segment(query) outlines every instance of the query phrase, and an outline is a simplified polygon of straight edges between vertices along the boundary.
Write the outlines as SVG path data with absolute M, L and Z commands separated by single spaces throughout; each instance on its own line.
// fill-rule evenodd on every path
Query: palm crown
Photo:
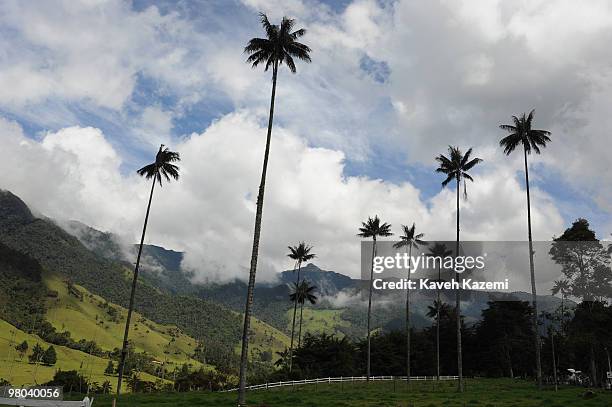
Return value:
M 448 146 L 449 158 L 442 154 L 435 158 L 439 162 L 439 166 L 436 171 L 447 175 L 447 178 L 442 182 L 442 186 L 445 187 L 453 180 L 457 180 L 457 182 L 464 181 L 464 194 L 467 198 L 467 193 L 465 185 L 465 178 L 473 182 L 473 178 L 467 172 L 483 160 L 479 158 L 474 158 L 470 160 L 472 149 L 471 147 L 464 155 L 458 147 Z
M 296 20 L 285 17 L 283 18 L 280 25 L 274 25 L 270 23 L 266 15 L 262 13 L 260 15 L 262 25 L 266 33 L 266 38 L 255 38 L 251 39 L 245 48 L 243 52 L 250 54 L 247 60 L 255 68 L 260 64 L 265 63 L 266 72 L 271 66 L 275 69 L 280 64 L 285 63 L 292 73 L 296 72 L 294 57 L 306 62 L 312 62 L 309 53 L 312 50 L 307 46 L 297 41 L 297 39 L 304 35 L 307 30 L 301 29 L 293 31 L 292 30 Z
M 438 300 L 434 300 L 433 305 L 428 305 L 427 309 L 426 316 L 430 318 L 433 318 L 437 316 L 439 311 L 441 316 L 447 314 L 449 314 L 451 309 L 450 305 Z
M 300 304 L 303 304 L 307 301 L 311 303 L 311 304 L 315 304 L 317 300 L 317 297 L 314 293 L 317 288 L 316 286 L 312 286 L 304 279 L 300 284 L 293 283 L 293 291 L 290 295 L 290 301 L 296 301 Z
M 392 234 L 390 231 L 391 225 L 385 222 L 381 224 L 379 217 L 377 215 L 373 218 L 369 217 L 367 221 L 362 223 L 362 227 L 359 228 L 360 232 L 358 236 L 366 238 L 371 237 L 375 240 L 377 236 L 391 236 Z
M 568 280 L 555 280 L 554 283 L 553 287 L 551 290 L 552 294 L 555 295 L 559 293 L 560 291 L 564 296 L 570 289 L 570 284 Z
M 514 125 L 508 125 L 506 124 L 500 125 L 500 128 L 512 133 L 500 140 L 500 146 L 504 148 L 504 153 L 508 155 L 513 152 L 518 145 L 522 144 L 527 154 L 530 154 L 532 150 L 539 154 L 540 154 L 540 147 L 545 147 L 547 142 L 551 140 L 548 136 L 552 133 L 545 130 L 536 130 L 531 128 L 532 122 L 534 115 L 534 109 L 527 116 L 524 112 L 521 117 L 513 116 Z
M 449 249 L 448 250 L 446 245 L 442 243 L 436 243 L 429 249 L 428 256 L 437 257 L 443 258 L 451 255 L 453 251 Z
M 147 165 L 138 170 L 137 173 L 147 179 L 153 178 L 159 182 L 160 186 L 162 185 L 162 176 L 169 182 L 171 177 L 176 180 L 179 178 L 179 168 L 171 163 L 180 161 L 180 157 L 179 153 L 171 151 L 162 144 L 156 156 L 155 162 Z
M 316 257 L 315 253 L 310 253 L 313 247 L 308 245 L 301 241 L 297 246 L 287 246 L 290 252 L 287 256 L 296 261 L 302 263 L 306 262 Z
M 400 241 L 393 245 L 394 248 L 400 248 L 405 246 L 418 248 L 420 244 L 425 244 L 424 240 L 420 240 L 424 237 L 423 233 L 416 234 L 415 227 L 415 223 L 410 227 L 403 225 L 402 226 L 403 235 L 400 235 Z

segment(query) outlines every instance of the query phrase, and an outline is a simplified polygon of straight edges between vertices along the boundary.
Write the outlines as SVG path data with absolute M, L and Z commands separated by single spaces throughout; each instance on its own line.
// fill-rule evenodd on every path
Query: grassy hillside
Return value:
M 262 360 L 262 357 L 267 358 L 262 354 L 267 353 L 270 357 L 270 361 L 275 361 L 278 357 L 277 352 L 280 352 L 289 347 L 290 343 L 290 339 L 287 335 L 275 328 L 255 318 L 252 318 L 250 327 L 251 331 L 251 335 L 249 343 L 249 349 L 250 357 L 255 360 Z M 238 355 L 240 351 L 240 344 L 238 344 L 235 349 Z
M 38 336 L 25 333 L 4 321 L 0 319 L 0 374 L 0 378 L 4 378 L 14 385 L 39 384 L 50 381 L 57 370 L 76 370 L 93 381 L 101 383 L 108 379 L 114 386 L 116 378 L 104 375 L 104 371 L 108 363 L 108 359 L 93 356 L 83 352 L 60 346 L 53 345 L 57 353 L 58 362 L 53 366 L 48 366 L 29 364 L 27 356 L 37 342 L 45 349 L 51 345 L 42 340 Z M 13 347 L 26 340 L 30 348 L 27 354 L 21 360 Z M 153 376 L 143 373 L 142 379 L 155 381 Z
M 127 309 L 109 303 L 100 296 L 92 294 L 83 287 L 76 285 L 71 290 L 77 290 L 81 296 L 71 294 L 65 281 L 56 275 L 44 277 L 44 282 L 48 288 L 58 293 L 57 298 L 49 299 L 46 318 L 59 332 L 69 331 L 74 340 L 93 340 L 104 350 L 110 351 L 121 346 Z M 130 337 L 134 344 L 136 352 L 145 352 L 162 361 L 171 365 L 187 363 L 199 368 L 201 363 L 191 358 L 197 346 L 197 341 L 184 333 L 174 326 L 161 325 L 147 319 L 136 312 L 133 316 Z
M 102 257 L 87 249 L 79 240 L 48 220 L 35 218 L 24 203 L 10 192 L 0 190 L 0 242 L 38 262 L 45 271 L 62 276 L 113 303 L 125 307 L 128 303 L 130 287 L 129 279 L 131 272 L 122 264 Z M 240 339 L 241 325 L 240 316 L 215 303 L 197 298 L 168 294 L 149 284 L 139 281 L 135 304 L 135 309 L 147 318 L 160 324 L 177 326 L 192 337 L 200 338 L 207 343 L 214 343 L 216 348 L 223 348 L 225 352 L 231 352 Z
M 85 340 L 94 341 L 103 351 L 110 351 L 120 346 L 126 314 L 126 309 L 113 304 L 77 285 L 69 285 L 61 276 L 48 274 L 42 278 L 47 289 L 58 294 L 47 299 L 47 308 L 45 319 L 53 325 L 59 333 L 69 331 L 71 337 L 74 341 Z M 90 355 L 80 351 L 57 345 L 52 345 L 56 348 L 58 362 L 53 366 L 36 365 L 28 363 L 27 355 L 31 353 L 32 347 L 38 342 L 44 349 L 51 345 L 36 335 L 27 333 L 0 319 L 0 376 L 13 384 L 20 385 L 49 382 L 56 370 L 75 370 L 94 382 L 101 383 L 108 379 L 114 386 L 116 378 L 104 375 L 104 371 L 110 359 Z M 192 358 L 197 346 L 197 341 L 174 326 L 162 325 L 149 320 L 135 312 L 130 337 L 137 352 L 145 352 L 157 360 L 164 362 L 170 371 L 187 363 L 193 370 L 205 365 Z M 252 358 L 257 360 L 269 358 L 276 359 L 276 352 L 284 350 L 289 344 L 289 338 L 281 332 L 265 323 L 253 318 L 250 352 Z M 26 340 L 31 348 L 21 360 L 13 347 Z M 141 373 L 142 380 L 155 381 L 155 377 L 146 373 Z M 240 350 L 237 344 L 236 351 Z
M 343 310 L 335 309 L 320 309 L 308 307 L 305 307 L 303 311 L 303 315 L 302 336 L 307 332 L 314 334 L 317 333 L 333 334 L 340 337 L 344 336 L 343 332 L 338 328 L 343 327 L 349 327 L 350 323 L 342 318 Z M 287 328 L 290 332 L 293 316 L 293 309 L 287 311 Z M 299 329 L 299 321 L 300 311 L 298 307 L 296 318 L 296 334 Z

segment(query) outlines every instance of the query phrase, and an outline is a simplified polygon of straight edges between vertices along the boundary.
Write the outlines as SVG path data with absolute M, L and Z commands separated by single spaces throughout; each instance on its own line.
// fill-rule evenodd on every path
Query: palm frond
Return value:
M 443 188 L 447 186 L 450 182 L 456 178 L 457 177 L 453 174 L 449 174 L 447 178 L 442 182 L 442 186 Z

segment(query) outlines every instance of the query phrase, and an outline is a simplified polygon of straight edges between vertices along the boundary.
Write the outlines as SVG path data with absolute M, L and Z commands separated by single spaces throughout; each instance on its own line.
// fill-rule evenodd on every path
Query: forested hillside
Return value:
M 124 264 L 103 257 L 89 250 L 77 239 L 49 220 L 36 218 L 21 200 L 10 192 L 2 191 L 0 195 L 0 242 L 4 251 L 12 255 L 5 257 L 14 263 L 23 264 L 29 278 L 13 279 L 5 278 L 2 289 L 9 293 L 23 293 L 23 304 L 5 300 L 3 304 L 3 315 L 12 316 L 10 321 L 21 326 L 28 323 L 27 314 L 37 315 L 43 311 L 41 300 L 46 295 L 44 286 L 40 282 L 40 270 L 62 276 L 75 284 L 80 285 L 111 303 L 127 306 L 129 295 L 129 270 Z M 239 340 L 241 318 L 239 314 L 232 312 L 214 303 L 193 297 L 169 295 L 145 282 L 141 281 L 138 288 L 135 309 L 144 316 L 158 323 L 175 325 L 188 334 L 214 346 L 205 347 L 209 360 L 227 361 Z M 14 273 L 16 267 L 3 267 L 3 273 Z

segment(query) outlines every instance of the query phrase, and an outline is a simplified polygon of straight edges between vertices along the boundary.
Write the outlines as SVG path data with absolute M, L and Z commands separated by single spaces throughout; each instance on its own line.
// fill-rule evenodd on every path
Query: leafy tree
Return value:
M 271 140 L 277 79 L 279 68 L 284 62 L 292 73 L 296 72 L 294 57 L 306 62 L 311 62 L 309 47 L 297 41 L 306 32 L 303 28 L 293 31 L 295 20 L 284 17 L 279 25 L 274 25 L 270 23 L 266 15 L 260 14 L 261 22 L 266 34 L 266 38 L 252 38 L 244 49 L 249 55 L 247 62 L 252 64 L 254 68 L 263 63 L 265 71 L 272 67 L 272 91 L 266 141 L 261 179 L 257 199 L 253 244 L 245 309 L 240 366 L 238 405 L 245 405 L 246 377 L 246 372 L 248 360 L 248 336 L 256 274 L 258 254 L 264 198 L 266 177 Z
M 43 353 L 42 358 L 42 363 L 49 366 L 54 365 L 57 361 L 57 355 L 55 350 L 53 346 L 51 346 Z
M 594 232 L 590 229 L 589 222 L 585 219 L 578 219 L 560 236 L 555 238 L 549 252 L 553 260 L 562 267 L 562 271 L 569 284 L 569 293 L 575 297 L 581 298 L 585 301 L 600 300 L 611 297 L 611 286 L 612 272 L 610 268 L 610 258 L 606 249 L 596 237 Z
M 537 155 L 541 152 L 540 148 L 544 148 L 550 140 L 550 132 L 546 130 L 537 130 L 532 128 L 532 123 L 534 115 L 534 109 L 527 116 L 524 112 L 521 117 L 512 116 L 513 121 L 513 125 L 503 124 L 499 127 L 511 134 L 500 140 L 500 146 L 503 148 L 506 155 L 510 155 L 516 148 L 522 145 L 524 156 L 525 179 L 526 187 L 529 252 L 530 272 L 532 296 L 532 306 L 534 310 L 532 317 L 536 364 L 536 372 L 538 387 L 541 388 L 542 384 L 541 359 L 540 356 L 540 339 L 537 327 L 537 321 L 538 313 L 534 266 L 533 255 L 534 254 L 532 237 L 531 224 L 530 196 L 528 162 L 527 157 L 533 150 Z
M 455 255 L 458 256 L 460 252 L 460 207 L 459 203 L 460 191 L 460 185 L 463 180 L 464 186 L 464 197 L 467 198 L 466 179 L 472 181 L 474 180 L 467 172 L 483 160 L 479 158 L 470 159 L 472 151 L 471 147 L 464 155 L 458 147 L 448 146 L 449 158 L 442 154 L 435 158 L 439 165 L 436 171 L 444 174 L 448 177 L 442 183 L 442 187 L 446 187 L 452 180 L 456 181 L 456 246 Z M 460 292 L 460 290 L 456 290 L 456 319 L 457 350 L 458 382 L 458 390 L 463 393 L 463 377 L 462 354 L 461 331 Z M 455 272 L 455 279 L 459 281 L 459 273 Z
M 450 307 L 442 302 L 440 296 L 440 289 L 438 286 L 437 291 L 437 298 L 433 305 L 436 307 L 435 314 L 431 315 L 427 314 L 432 319 L 435 315 L 436 323 L 436 377 L 438 381 L 440 378 L 440 316 L 441 308 L 444 306 Z M 436 242 L 429 250 L 427 255 L 430 256 L 442 259 L 452 254 L 451 250 L 447 249 L 445 244 Z M 441 273 L 442 262 L 438 262 L 438 275 L 437 282 L 442 282 Z
M 131 318 L 134 306 L 134 298 L 137 285 L 139 268 L 147 225 L 152 201 L 155 184 L 158 182 L 161 188 L 162 184 L 162 177 L 168 181 L 172 178 L 176 181 L 179 177 L 179 168 L 172 163 L 180 161 L 179 153 L 171 151 L 162 144 L 157 152 L 155 162 L 147 165 L 138 170 L 137 173 L 147 179 L 152 179 L 152 183 L 145 218 L 142 234 L 135 266 L 127 315 L 120 361 L 118 367 L 117 395 L 120 394 L 125 362 L 127 356 L 128 340 Z
M 476 330 L 477 342 L 481 344 L 481 360 L 480 367 L 487 376 L 507 376 L 514 378 L 516 374 L 523 375 L 531 373 L 531 362 L 526 351 L 533 335 L 531 321 L 532 309 L 527 302 L 513 301 L 494 301 L 488 303 L 488 308 L 482 311 L 482 319 L 479 323 Z
M 408 251 L 410 259 L 413 248 L 418 249 L 419 245 L 426 244 L 422 239 L 425 235 L 422 233 L 416 233 L 415 228 L 415 223 L 413 223 L 412 228 L 402 224 L 402 233 L 399 241 L 392 246 L 397 249 L 405 247 Z M 411 373 L 410 369 L 411 363 L 411 346 L 410 341 L 411 331 L 410 308 L 410 290 L 406 290 L 406 348 L 407 352 L 406 367 L 407 381 L 409 384 L 411 377 Z M 412 271 L 408 267 L 407 276 L 408 280 L 410 280 Z
M 290 361 L 290 353 L 288 349 L 279 352 L 277 351 L 276 353 L 278 357 L 278 358 L 274 363 L 274 365 L 278 368 L 282 370 L 287 370 L 289 369 Z
M 362 227 L 359 228 L 358 237 L 367 238 L 371 237 L 373 239 L 371 267 L 369 286 L 367 321 L 367 364 L 366 368 L 367 376 L 367 380 L 369 383 L 371 370 L 371 331 L 370 327 L 371 319 L 372 297 L 374 262 L 376 255 L 377 236 L 386 237 L 393 235 L 390 231 L 391 225 L 384 222 L 382 224 L 377 215 L 373 218 L 369 217 L 367 221 L 362 223 Z
M 295 287 L 300 287 L 300 273 L 302 264 L 316 257 L 315 253 L 311 253 L 312 246 L 307 245 L 303 242 L 301 242 L 297 245 L 289 248 L 290 252 L 287 256 L 295 261 L 294 272 L 297 268 L 297 277 Z M 291 371 L 292 366 L 291 362 L 292 358 L 291 356 L 293 349 L 295 327 L 297 308 L 298 302 L 297 297 L 291 298 L 290 299 L 294 304 L 292 324 L 290 347 L 289 350 L 290 354 L 289 358 L 290 362 L 289 369 Z
M 33 346 L 32 352 L 28 357 L 30 363 L 37 363 L 41 362 L 42 358 L 43 358 L 44 350 L 40 345 L 38 342 L 34 347 Z
M 76 370 L 64 371 L 60 369 L 54 375 L 52 380 L 44 384 L 47 386 L 62 386 L 65 392 L 77 391 L 81 393 L 88 393 L 89 387 L 90 385 L 86 378 L 79 374 Z
M 112 360 L 109 360 L 109 361 L 106 368 L 104 372 L 105 375 L 113 375 L 115 372 L 115 368 L 113 363 Z
M 22 343 L 16 346 L 15 347 L 15 348 L 19 355 L 20 360 L 22 360 L 29 348 L 29 346 L 26 340 L 25 339 Z
M 595 233 L 591 229 L 587 220 L 582 218 L 575 221 L 570 228 L 566 229 L 562 235 L 554 239 L 549 252 L 553 260 L 561 266 L 563 274 L 569 282 L 569 293 L 575 297 L 582 298 L 583 302 L 575 311 L 571 325 L 573 329 L 580 327 L 581 335 L 580 340 L 574 340 L 575 343 L 584 345 L 588 343 L 588 353 L 590 361 L 591 380 L 597 385 L 596 348 L 603 340 L 599 329 L 594 326 L 599 323 L 598 318 L 603 314 L 601 301 L 611 296 L 611 290 L 612 271 L 610 267 L 610 258 L 606 249 L 596 237 Z M 580 315 L 581 321 L 576 320 Z
M 359 367 L 357 350 L 354 344 L 349 341 L 346 337 L 340 338 L 323 333 L 319 335 L 314 335 L 306 333 L 301 347 L 297 348 L 294 355 L 294 362 L 297 369 L 302 372 L 304 376 L 309 378 L 335 376 L 351 376 L 356 375 L 360 371 Z

